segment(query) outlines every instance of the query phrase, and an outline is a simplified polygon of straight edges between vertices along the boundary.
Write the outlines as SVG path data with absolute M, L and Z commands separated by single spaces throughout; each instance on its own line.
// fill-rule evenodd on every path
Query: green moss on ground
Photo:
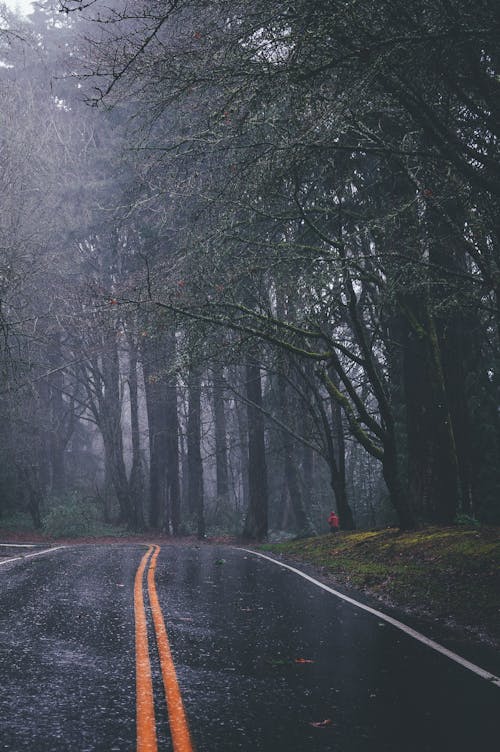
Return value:
M 263 549 L 320 567 L 323 574 L 332 579 L 340 586 L 357 588 L 405 610 L 436 619 L 463 629 L 477 637 L 500 645 L 500 528 L 469 528 L 457 527 L 432 527 L 406 533 L 391 529 L 363 532 L 345 532 L 263 546 Z

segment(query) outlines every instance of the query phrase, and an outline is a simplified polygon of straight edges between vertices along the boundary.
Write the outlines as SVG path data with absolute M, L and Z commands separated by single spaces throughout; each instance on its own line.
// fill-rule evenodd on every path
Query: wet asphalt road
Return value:
M 156 583 L 194 744 L 198 752 L 312 752 L 330 750 L 337 752 L 460 752 L 497 750 L 500 737 L 500 690 L 379 620 L 269 562 L 228 547 L 163 545 L 156 570 Z M 140 544 L 71 547 L 40 556 L 0 565 L 0 749 L 12 752 L 126 752 L 135 750 L 135 663 L 133 589 L 135 573 L 146 548 Z M 172 750 L 157 654 L 150 640 L 159 750 Z M 327 721 L 321 728 L 310 725 Z

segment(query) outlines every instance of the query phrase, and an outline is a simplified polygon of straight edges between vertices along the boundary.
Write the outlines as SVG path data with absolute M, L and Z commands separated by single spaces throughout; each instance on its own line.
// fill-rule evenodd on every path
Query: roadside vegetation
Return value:
M 40 527 L 35 527 L 31 514 L 22 511 L 12 512 L 0 518 L 0 540 L 9 541 L 15 540 L 44 541 L 50 542 L 62 539 L 81 539 L 109 537 L 122 537 L 131 533 L 126 530 L 125 525 L 110 521 L 106 521 L 102 506 L 97 499 L 75 492 L 71 494 L 48 498 L 41 510 L 40 519 L 41 523 Z
M 500 529 L 466 524 L 453 527 L 429 527 L 416 531 L 404 533 L 392 528 L 378 531 L 348 532 L 264 545 L 262 549 L 302 563 L 306 562 L 320 569 L 322 575 L 339 587 L 359 589 L 389 605 L 438 621 L 452 628 L 482 641 L 500 645 Z

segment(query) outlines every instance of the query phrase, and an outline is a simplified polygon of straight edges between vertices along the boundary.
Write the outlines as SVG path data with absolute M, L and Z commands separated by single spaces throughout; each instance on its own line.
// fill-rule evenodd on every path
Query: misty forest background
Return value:
M 327 512 L 337 508 L 343 529 L 464 521 L 500 525 L 499 310 L 500 288 L 500 6 L 496 0 L 315 0 L 218 0 L 86 0 L 81 2 L 41 0 L 24 21 L 0 4 L 0 526 L 34 526 L 55 534 L 154 529 L 173 534 L 240 534 L 257 541 L 271 534 L 325 532 Z

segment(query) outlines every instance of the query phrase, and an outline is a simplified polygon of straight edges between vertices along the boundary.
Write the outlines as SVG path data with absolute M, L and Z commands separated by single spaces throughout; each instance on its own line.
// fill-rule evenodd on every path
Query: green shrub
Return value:
M 55 538 L 74 538 L 83 537 L 118 536 L 123 535 L 127 532 L 121 526 L 105 523 L 102 518 L 102 508 L 96 499 L 76 493 L 72 493 L 67 496 L 49 499 L 47 503 L 47 509 L 42 518 L 43 532 Z
M 5 516 L 0 517 L 0 528 L 6 531 L 17 532 L 33 532 L 35 529 L 31 515 L 25 512 L 16 511 L 16 512 L 7 513 Z
M 93 535 L 99 521 L 99 512 L 97 506 L 93 501 L 81 497 L 76 494 L 72 494 L 64 498 L 57 498 L 49 501 L 47 510 L 42 519 L 44 532 L 55 537 L 76 537 Z
M 455 519 L 455 524 L 462 526 L 472 527 L 479 528 L 481 523 L 475 518 L 467 514 L 459 513 Z

